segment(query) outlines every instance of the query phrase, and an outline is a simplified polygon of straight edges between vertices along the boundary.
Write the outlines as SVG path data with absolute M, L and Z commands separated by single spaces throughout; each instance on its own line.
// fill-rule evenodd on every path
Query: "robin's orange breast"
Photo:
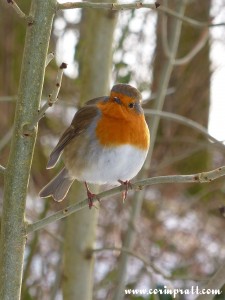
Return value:
M 149 147 L 150 139 L 149 130 L 147 125 L 143 114 L 131 113 L 125 110 L 123 111 L 115 105 L 110 108 L 110 114 L 105 113 L 106 110 L 104 104 L 102 108 L 100 104 L 100 110 L 102 111 L 102 115 L 96 126 L 96 135 L 101 145 L 107 146 L 112 147 L 110 146 L 130 145 L 138 148 L 142 150 L 147 150 Z M 119 111 L 112 111 L 112 109 L 117 110 Z

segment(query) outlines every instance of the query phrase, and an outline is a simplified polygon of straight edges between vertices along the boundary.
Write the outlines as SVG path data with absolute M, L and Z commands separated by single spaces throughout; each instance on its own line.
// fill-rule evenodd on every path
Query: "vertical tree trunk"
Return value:
M 116 20 L 115 13 L 103 10 L 92 10 L 86 9 L 83 12 L 80 36 L 79 53 L 80 76 L 79 78 L 81 95 L 80 102 L 81 105 L 92 98 L 108 94 L 112 55 L 112 48 L 113 34 Z M 88 249 L 94 248 L 95 237 L 98 213 L 98 210 L 93 207 L 91 210 L 85 209 L 67 218 L 66 222 L 65 245 L 64 249 L 63 286 L 63 299 L 68 300 L 80 299 L 89 300 L 93 299 L 92 293 L 93 287 L 93 271 L 94 261 L 93 257 L 87 254 Z M 73 185 L 71 202 L 80 200 L 86 197 L 84 186 L 77 182 Z
M 46 1 L 42 0 L 37 1 L 33 0 L 32 2 L 30 15 L 34 21 L 28 23 L 26 39 L 21 74 L 14 126 L 14 130 L 7 169 L 5 175 L 5 183 L 3 207 L 1 232 L 0 257 L 1 288 L 0 293 L 0 299 L 3 300 L 7 299 L 12 300 L 20 299 L 21 284 L 22 280 L 23 260 L 26 237 L 26 228 L 24 219 L 27 189 L 37 129 L 24 135 L 24 126 L 32 121 L 38 111 L 43 84 L 45 69 L 45 62 L 56 4 L 55 0 Z
M 189 63 L 175 67 L 170 80 L 170 87 L 175 87 L 175 93 L 167 97 L 164 107 L 164 110 L 179 114 L 194 120 L 207 127 L 208 123 L 209 105 L 210 74 L 209 51 L 209 45 L 206 45 Z M 165 151 L 167 158 L 176 156 L 189 151 L 195 147 L 198 141 L 205 140 L 199 134 L 184 126 L 181 126 L 166 120 L 162 120 L 159 133 L 158 138 L 169 143 L 159 143 L 154 152 L 156 157 L 163 158 Z M 197 172 L 207 167 L 208 163 L 208 153 L 205 149 L 164 170 L 165 173 L 177 172 L 181 173 Z M 202 34 L 202 29 L 198 29 L 187 25 L 182 27 L 181 39 L 178 50 L 177 59 L 185 56 L 195 45 Z M 163 50 L 162 43 L 161 20 L 162 16 L 159 16 L 157 35 L 158 41 L 156 51 L 157 54 L 154 69 L 154 90 L 160 89 L 159 82 L 159 75 L 166 59 Z M 187 6 L 186 15 L 196 19 L 205 21 L 209 19 L 210 0 L 207 0 L 200 3 L 199 1 L 190 2 Z M 172 18 L 168 18 L 168 35 L 170 32 Z M 194 140 L 196 144 L 189 144 L 185 142 L 185 138 Z M 171 6 L 177 1 L 168 1 Z M 196 185 L 193 189 L 200 189 Z M 201 74 L 201 80 L 199 80 L 199 74 Z M 172 143 L 173 139 L 178 142 Z

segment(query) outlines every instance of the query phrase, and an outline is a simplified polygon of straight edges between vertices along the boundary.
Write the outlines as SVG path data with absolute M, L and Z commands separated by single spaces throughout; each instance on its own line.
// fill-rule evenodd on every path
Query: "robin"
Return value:
M 87 183 L 102 184 L 125 184 L 126 188 L 122 198 L 125 200 L 131 179 L 136 176 L 142 167 L 146 158 L 149 147 L 150 139 L 150 135 L 141 105 L 142 97 L 140 92 L 135 88 L 127 84 L 116 84 L 112 88 L 109 96 L 98 97 L 87 102 L 85 106 L 81 108 L 76 112 L 71 124 L 62 135 L 58 143 L 51 153 L 47 166 L 47 169 L 53 168 L 63 152 L 64 168 L 41 190 L 39 195 L 43 198 L 51 196 L 58 202 L 63 200 L 66 196 L 70 187 L 75 179 L 84 182 L 86 188 L 89 201 L 89 208 L 93 207 L 93 199 L 97 196 L 89 190 Z

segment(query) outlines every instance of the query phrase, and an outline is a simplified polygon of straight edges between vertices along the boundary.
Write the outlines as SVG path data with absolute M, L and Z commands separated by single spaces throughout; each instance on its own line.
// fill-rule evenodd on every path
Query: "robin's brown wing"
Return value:
M 99 111 L 99 109 L 94 105 L 92 105 L 88 104 L 77 111 L 73 119 L 71 124 L 66 130 L 60 138 L 58 143 L 51 153 L 50 156 L 49 160 L 47 164 L 47 169 L 52 168 L 54 167 L 61 155 L 66 145 L 73 139 L 78 136 L 87 129 L 90 124 L 94 118 L 98 115 Z M 102 97 L 98 99 L 98 102 L 104 99 Z

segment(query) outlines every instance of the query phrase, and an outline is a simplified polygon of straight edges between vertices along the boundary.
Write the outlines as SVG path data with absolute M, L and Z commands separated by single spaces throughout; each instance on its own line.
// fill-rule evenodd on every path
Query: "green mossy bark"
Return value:
M 23 265 L 23 260 L 25 247 L 26 237 L 25 208 L 28 183 L 36 136 L 37 129 L 24 135 L 24 125 L 30 123 L 38 112 L 44 79 L 45 67 L 45 63 L 52 26 L 53 17 L 55 13 L 56 4 L 55 0 L 46 1 L 42 0 L 37 1 L 33 0 L 31 5 L 30 16 L 34 21 L 27 24 L 27 30 L 20 81 L 14 124 L 14 131 L 11 145 L 9 158 L 5 175 L 5 181 L 1 233 L 0 256 L 0 273 L 1 277 L 0 296 L 1 300 L 12 300 L 20 299 Z

